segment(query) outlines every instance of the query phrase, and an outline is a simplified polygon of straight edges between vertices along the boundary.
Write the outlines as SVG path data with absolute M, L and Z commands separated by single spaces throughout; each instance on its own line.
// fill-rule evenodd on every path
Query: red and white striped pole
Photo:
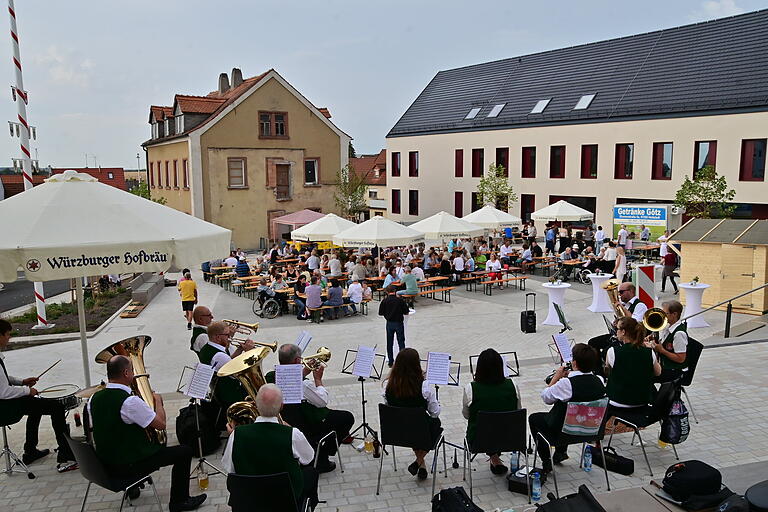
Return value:
M 25 191 L 33 188 L 32 175 L 32 165 L 30 149 L 30 129 L 26 111 L 26 106 L 28 102 L 28 95 L 24 88 L 15 9 L 13 0 L 9 0 L 8 5 L 13 52 L 13 60 L 16 81 L 15 88 L 15 100 L 18 110 L 18 121 L 21 126 L 19 133 L 21 150 L 23 154 L 22 159 L 22 171 Z M 34 282 L 34 291 L 38 323 L 35 328 L 41 329 L 50 327 L 47 321 L 45 306 L 44 288 L 42 282 Z

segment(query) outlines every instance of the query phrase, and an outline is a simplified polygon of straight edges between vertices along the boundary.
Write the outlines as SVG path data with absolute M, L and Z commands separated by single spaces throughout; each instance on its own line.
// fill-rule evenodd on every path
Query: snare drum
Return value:
M 72 384 L 61 384 L 51 386 L 40 391 L 38 395 L 42 398 L 54 400 L 60 402 L 64 406 L 65 410 L 70 410 L 76 408 L 80 405 L 82 399 L 76 394 L 80 392 L 79 386 Z

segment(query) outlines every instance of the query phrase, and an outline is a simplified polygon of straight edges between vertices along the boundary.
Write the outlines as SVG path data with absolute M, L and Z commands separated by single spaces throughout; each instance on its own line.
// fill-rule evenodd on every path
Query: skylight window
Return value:
M 505 104 L 496 104 L 491 110 L 487 116 L 489 118 L 493 118 L 498 116 L 502 110 L 504 108 Z
M 548 105 L 551 100 L 551 98 L 547 99 L 539 100 L 534 107 L 530 113 L 533 114 L 542 113 Z
M 474 107 L 476 108 L 472 108 L 465 118 L 466 119 L 474 119 L 480 111 L 482 109 L 479 107 Z
M 594 98 L 595 98 L 596 94 L 591 94 L 587 95 L 583 95 L 579 100 L 573 110 L 580 110 L 587 109 L 590 105 Z

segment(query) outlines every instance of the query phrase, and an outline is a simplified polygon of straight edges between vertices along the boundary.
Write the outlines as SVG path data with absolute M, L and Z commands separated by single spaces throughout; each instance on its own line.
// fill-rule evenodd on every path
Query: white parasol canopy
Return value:
M 536 211 L 531 214 L 531 219 L 539 221 L 571 221 L 590 220 L 594 217 L 593 213 L 565 201 L 561 200 L 555 203 Z
M 420 232 L 380 216 L 375 216 L 370 219 L 347 229 L 332 237 L 333 244 L 347 247 L 400 246 L 424 241 L 424 235 Z
M 291 236 L 292 240 L 303 241 L 330 241 L 333 236 L 343 231 L 356 225 L 355 223 L 331 213 L 321 218 L 311 222 L 292 231 Z
M 522 221 L 520 218 L 489 205 L 485 205 L 480 209 L 465 216 L 462 219 L 478 226 L 488 229 L 496 229 L 521 225 Z
M 4 220 L 0 241 L 0 281 L 16 281 L 18 268 L 22 266 L 29 281 L 42 281 L 131 272 L 158 272 L 196 266 L 202 262 L 227 254 L 230 249 L 231 231 L 170 208 L 102 183 L 89 175 L 69 170 L 45 180 L 43 184 L 0 202 L 0 219 Z M 81 279 L 77 279 L 78 306 L 86 386 L 90 386 Z
M 423 233 L 426 240 L 446 241 L 455 238 L 468 238 L 483 235 L 486 229 L 450 214 L 444 211 L 440 211 L 434 215 L 410 225 L 409 227 Z

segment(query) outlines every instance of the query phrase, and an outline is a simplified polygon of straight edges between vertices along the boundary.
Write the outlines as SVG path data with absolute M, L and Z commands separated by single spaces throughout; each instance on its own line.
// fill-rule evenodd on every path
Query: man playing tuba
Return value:
M 255 347 L 255 343 L 251 340 L 244 341 L 231 357 L 227 350 L 230 344 L 231 329 L 223 322 L 216 321 L 211 323 L 207 328 L 208 342 L 199 350 L 198 357 L 200 362 L 213 367 L 216 372 L 233 358 Z M 214 394 L 220 406 L 225 410 L 233 403 L 243 400 L 246 396 L 246 392 L 236 379 L 229 377 L 220 377 L 215 383 Z

